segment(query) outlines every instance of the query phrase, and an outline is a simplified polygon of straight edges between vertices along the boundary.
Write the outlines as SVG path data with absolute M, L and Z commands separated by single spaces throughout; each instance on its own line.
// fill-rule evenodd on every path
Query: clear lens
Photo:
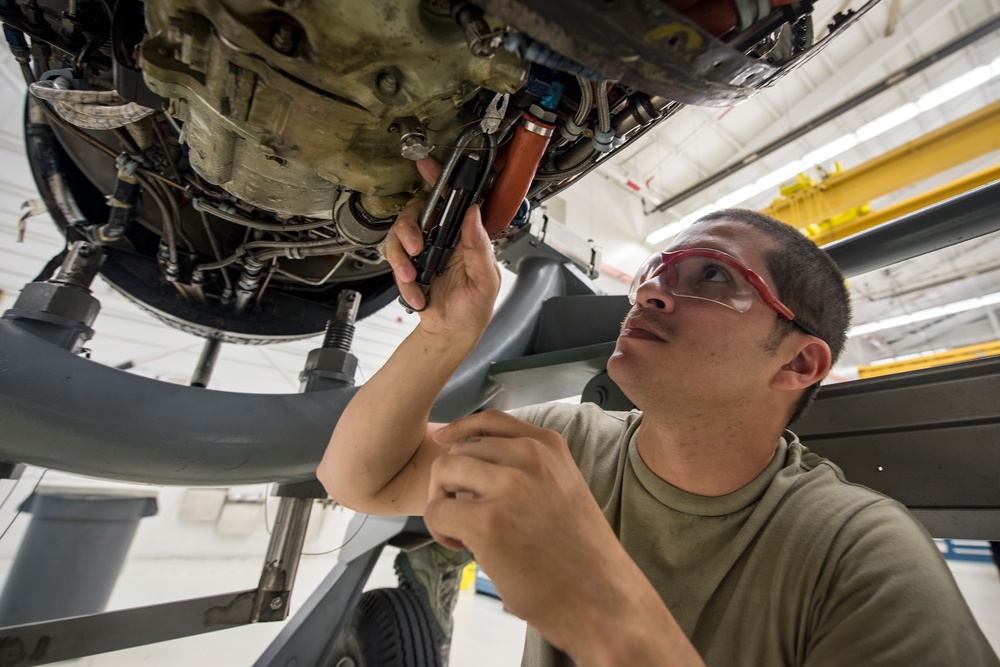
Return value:
M 679 258 L 665 269 L 662 262 L 662 253 L 657 253 L 649 258 L 640 268 L 630 287 L 629 296 L 631 303 L 635 304 L 639 286 L 663 272 L 667 274 L 659 278 L 663 283 L 663 288 L 667 288 L 674 296 L 697 299 L 717 303 L 742 313 L 750 308 L 755 290 L 743 276 L 739 269 L 716 257 L 707 257 L 695 255 L 687 255 Z
M 637 294 L 639 286 L 651 278 L 655 272 L 662 264 L 662 252 L 657 252 L 647 258 L 639 268 L 630 286 L 628 294 L 630 303 L 634 305 L 636 302 Z

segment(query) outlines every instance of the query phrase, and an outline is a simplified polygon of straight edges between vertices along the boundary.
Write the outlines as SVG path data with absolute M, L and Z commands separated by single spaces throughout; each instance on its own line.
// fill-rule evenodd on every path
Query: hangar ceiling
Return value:
M 976 86 L 819 164 L 830 171 L 836 159 L 846 171 L 1000 99 L 1000 30 L 989 35 L 712 186 L 661 211 L 652 211 L 661 203 L 827 111 L 863 89 L 1000 14 L 1000 0 L 885 0 L 811 62 L 744 104 L 730 109 L 686 108 L 636 143 L 546 205 L 549 213 L 601 247 L 607 272 L 599 282 L 605 290 L 623 292 L 626 286 L 612 275 L 627 273 L 663 242 L 649 243 L 647 237 L 738 190 L 784 169 L 787 165 L 979 67 L 992 66 L 993 75 Z M 1000 292 L 1000 234 L 995 234 L 850 280 L 855 302 L 855 326 Z M 46 214 L 27 218 L 23 242 L 17 242 L 23 203 L 38 199 L 23 152 L 22 117 L 23 81 L 7 50 L 0 55 L 0 92 L 7 101 L 0 110 L 0 291 L 0 308 L 8 309 L 19 291 L 63 245 Z M 103 306 L 90 347 L 93 360 L 112 365 L 132 364 L 130 372 L 186 383 L 195 365 L 202 340 L 164 326 L 100 283 L 94 289 Z M 849 379 L 858 364 L 1000 339 L 999 306 L 994 304 L 852 337 L 835 376 Z M 315 340 L 260 347 L 224 346 L 211 386 L 224 390 L 282 393 L 295 392 L 306 352 L 319 343 Z M 394 305 L 361 322 L 354 342 L 363 378 L 372 375 L 417 320 Z M 871 201 L 874 210 L 1000 161 L 1000 151 L 991 151 L 948 171 Z M 762 210 L 777 196 L 777 187 L 771 187 L 735 205 Z M 842 8 L 840 0 L 819 0 L 815 20 L 816 29 Z

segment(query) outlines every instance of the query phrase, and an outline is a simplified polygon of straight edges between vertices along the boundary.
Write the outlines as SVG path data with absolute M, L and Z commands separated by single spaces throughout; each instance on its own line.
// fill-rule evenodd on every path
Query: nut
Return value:
M 416 161 L 427 157 L 430 155 L 432 148 L 428 143 L 425 137 L 412 134 L 404 136 L 401 140 L 401 155 L 407 159 Z

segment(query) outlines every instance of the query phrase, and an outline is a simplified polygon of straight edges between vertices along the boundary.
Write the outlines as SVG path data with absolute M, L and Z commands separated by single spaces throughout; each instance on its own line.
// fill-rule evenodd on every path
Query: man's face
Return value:
M 760 299 L 754 298 L 750 308 L 742 313 L 712 302 L 674 296 L 668 288 L 663 273 L 640 285 L 635 304 L 625 320 L 614 352 L 608 363 L 608 372 L 639 407 L 647 411 L 652 407 L 676 405 L 719 407 L 753 399 L 766 390 L 771 376 L 777 368 L 775 355 L 769 344 L 773 339 L 777 314 Z M 670 249 L 706 248 L 725 252 L 761 276 L 773 291 L 777 292 L 766 266 L 765 252 L 775 244 L 772 239 L 754 228 L 739 222 L 723 219 L 694 225 L 674 241 Z

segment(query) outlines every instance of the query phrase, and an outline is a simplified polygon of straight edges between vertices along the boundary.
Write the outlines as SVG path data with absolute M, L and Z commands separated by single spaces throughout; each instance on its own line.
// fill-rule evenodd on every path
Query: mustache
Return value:
M 638 328 L 649 332 L 664 340 L 670 339 L 674 333 L 673 327 L 655 320 L 640 312 L 630 312 L 625 317 L 620 324 L 620 332 L 627 328 Z

